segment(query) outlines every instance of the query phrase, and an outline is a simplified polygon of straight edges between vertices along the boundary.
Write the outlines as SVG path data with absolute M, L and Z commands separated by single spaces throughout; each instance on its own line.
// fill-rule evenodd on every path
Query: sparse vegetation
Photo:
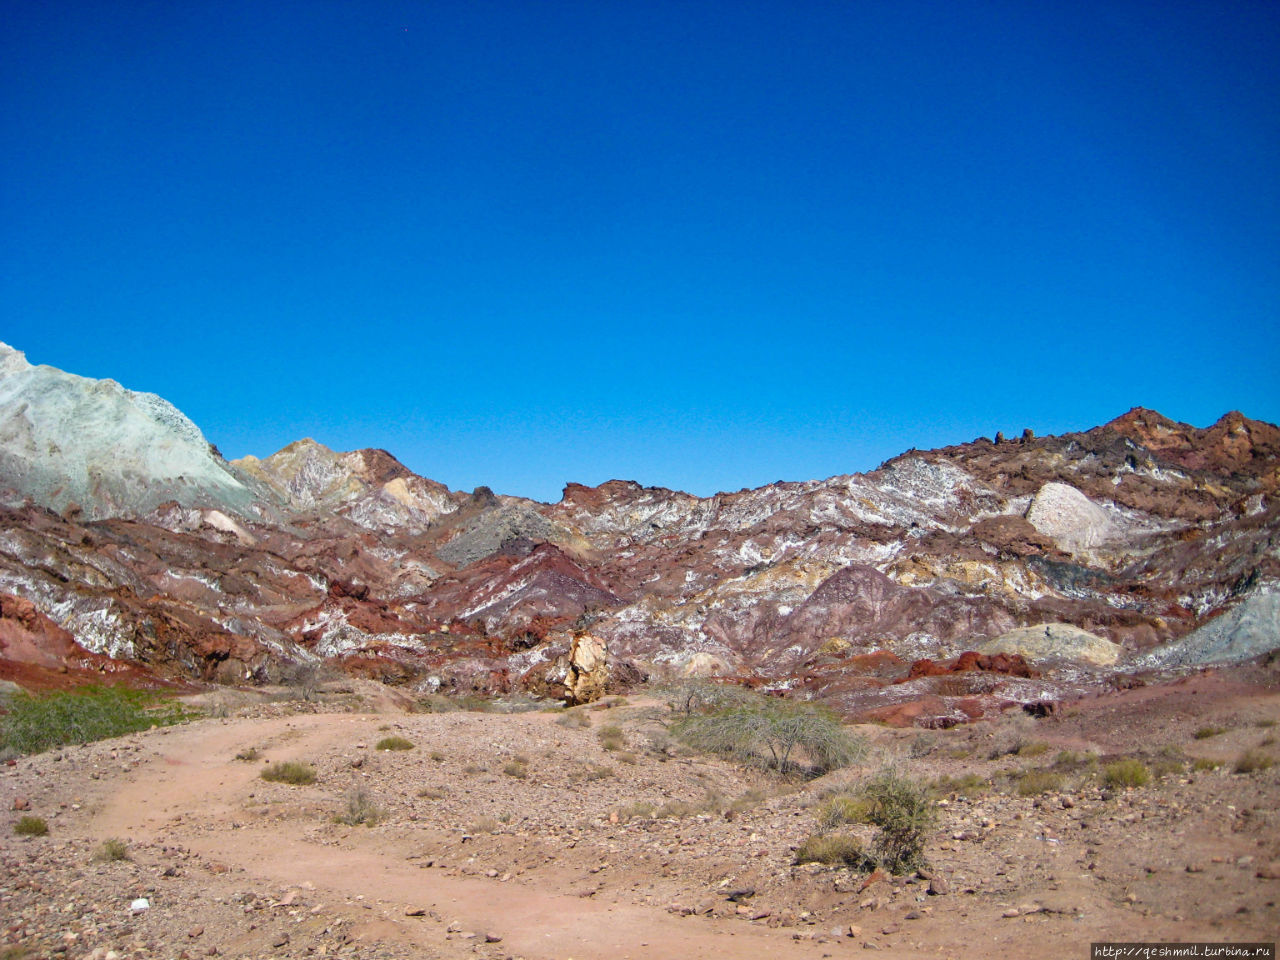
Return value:
M 435 762 L 442 762 L 446 760 L 446 755 L 442 752 L 437 750 L 430 753 L 430 759 Z
M 936 820 L 936 804 L 925 786 L 892 770 L 886 770 L 863 785 L 861 793 L 872 805 L 867 819 L 879 829 L 873 843 L 872 854 L 884 866 L 896 874 L 917 868 L 923 864 L 923 849 L 926 836 Z
M 579 708 L 566 711 L 556 718 L 556 724 L 568 728 L 587 728 L 591 726 L 591 719 L 588 713 Z
M 405 751 L 414 749 L 414 744 L 409 740 L 400 736 L 389 736 L 379 740 L 374 748 L 381 751 Z
M 845 824 L 856 824 L 869 823 L 873 805 L 868 798 L 844 794 L 831 797 L 824 802 L 819 809 L 817 817 L 819 830 L 828 831 Z
M 1192 770 L 1198 772 L 1205 772 L 1218 769 L 1221 765 L 1218 761 L 1207 758 L 1196 758 L 1192 763 Z
M 844 865 L 856 868 L 868 867 L 873 858 L 869 857 L 862 844 L 855 836 L 836 834 L 814 834 L 805 839 L 795 853 L 795 863 L 800 864 L 813 862 L 834 865 Z
M 34 695 L 20 692 L 9 696 L 6 707 L 8 712 L 0 720 L 0 743 L 22 754 L 38 753 L 61 745 L 85 743 L 179 722 L 192 716 L 180 706 L 155 694 L 118 687 L 93 686 L 74 691 Z
M 425 787 L 418 791 L 417 796 L 424 799 L 437 800 L 443 799 L 447 794 L 446 790 L 436 787 Z
M 793 757 L 802 753 L 813 772 L 823 772 L 847 765 L 865 753 L 865 745 L 846 731 L 832 712 L 820 706 L 754 695 L 749 703 L 709 713 L 694 714 L 678 721 L 671 729 L 674 735 L 695 749 L 727 756 L 746 762 L 759 763 L 778 772 L 790 772 L 800 766 Z
M 1268 769 L 1275 764 L 1275 759 L 1258 749 L 1251 749 L 1245 751 L 1238 756 L 1233 765 L 1233 772 L 1240 774 L 1246 774 Z
M 280 782 L 295 785 L 305 785 L 315 783 L 317 776 L 315 768 L 309 764 L 296 761 L 286 761 L 272 764 L 263 769 L 259 775 L 263 779 L 272 782 Z
M 1034 757 L 1042 755 L 1046 753 L 1050 750 L 1050 746 L 1047 742 L 1037 740 L 1023 743 L 1019 746 L 1016 752 L 1018 756 L 1026 758 Z
M 46 836 L 49 832 L 48 824 L 44 819 L 36 816 L 25 815 L 14 823 L 13 830 L 14 834 L 20 836 L 39 837 Z
M 1017 779 L 1017 793 L 1022 796 L 1034 796 L 1060 790 L 1063 784 L 1061 775 L 1052 771 L 1041 769 L 1033 769 L 1022 772 Z
M 504 766 L 503 771 L 507 776 L 519 779 L 525 779 L 529 776 L 526 764 L 513 760 Z
M 237 753 L 234 759 L 243 762 L 253 762 L 257 760 L 261 757 L 261 753 L 257 747 L 250 747 Z
M 1194 739 L 1201 740 L 1212 738 L 1227 732 L 1228 728 L 1215 725 L 1208 725 L 1198 728 L 1194 733 Z
M 487 833 L 491 834 L 496 832 L 500 829 L 501 825 L 500 821 L 491 816 L 482 816 L 469 825 L 468 829 L 468 833 L 472 834 Z
M 385 811 L 379 807 L 370 793 L 363 787 L 358 787 L 348 793 L 345 800 L 345 811 L 337 817 L 338 822 L 351 826 L 363 824 L 367 826 L 373 826 L 385 818 Z
M 1150 782 L 1151 776 L 1150 770 L 1141 761 L 1131 758 L 1127 758 L 1108 764 L 1103 770 L 1103 780 L 1106 785 L 1113 788 L 1135 788 L 1143 786 Z
M 680 718 L 687 718 L 699 713 L 711 713 L 735 707 L 750 705 L 758 699 L 758 695 L 736 684 L 718 683 L 703 679 L 690 679 L 668 686 L 660 692 L 670 711 Z
M 932 791 L 939 796 L 955 795 L 967 797 L 977 796 L 987 791 L 987 784 L 979 775 L 972 773 L 968 773 L 959 777 L 943 776 L 935 780 L 931 786 Z
M 94 862 L 114 862 L 131 860 L 127 842 L 119 838 L 112 837 L 106 840 L 100 845 L 93 857 Z
M 626 743 L 625 735 L 621 727 L 615 724 L 610 724 L 599 728 L 597 735 L 603 749 L 607 751 L 616 751 L 621 749 Z
M 632 819 L 646 819 L 654 816 L 655 810 L 654 804 L 642 801 L 633 803 L 619 808 L 615 811 L 620 822 L 625 822 Z

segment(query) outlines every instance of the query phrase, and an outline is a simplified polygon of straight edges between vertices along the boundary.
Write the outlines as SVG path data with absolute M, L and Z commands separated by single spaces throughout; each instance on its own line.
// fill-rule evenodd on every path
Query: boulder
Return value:
M 1047 623 L 1015 629 L 979 645 L 979 653 L 990 655 L 1007 654 L 1020 656 L 1032 664 L 1050 661 L 1083 663 L 1100 667 L 1109 667 L 1115 664 L 1121 653 L 1119 645 L 1075 626 L 1063 623 Z
M 585 704 L 599 699 L 605 694 L 609 676 L 605 641 L 591 634 L 581 633 L 574 636 L 570 649 L 567 674 L 565 680 L 565 700 L 569 705 Z

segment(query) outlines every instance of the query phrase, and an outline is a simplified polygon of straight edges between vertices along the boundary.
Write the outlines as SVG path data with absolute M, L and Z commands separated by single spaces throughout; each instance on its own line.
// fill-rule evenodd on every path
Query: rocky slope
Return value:
M 357 673 L 432 691 L 543 690 L 576 630 L 606 641 L 618 676 L 721 675 L 825 698 L 850 714 L 947 726 L 1011 703 L 1036 704 L 1076 697 L 1140 671 L 1185 670 L 1206 662 L 1250 660 L 1278 648 L 1280 429 L 1233 413 L 1201 430 L 1138 408 L 1095 430 L 1056 437 L 987 440 L 903 455 L 866 474 L 773 485 L 705 498 L 616 480 L 593 488 L 570 484 L 557 504 L 447 488 L 415 474 L 385 451 L 336 452 L 304 439 L 265 459 L 223 460 L 189 421 L 161 399 L 28 363 L 5 347 L 0 357 L 0 591 L 27 602 L 91 654 L 141 666 L 160 676 L 225 681 L 266 680 L 322 659 Z M 956 661 L 967 650 L 993 654 Z M 912 671 L 926 657 L 936 667 Z

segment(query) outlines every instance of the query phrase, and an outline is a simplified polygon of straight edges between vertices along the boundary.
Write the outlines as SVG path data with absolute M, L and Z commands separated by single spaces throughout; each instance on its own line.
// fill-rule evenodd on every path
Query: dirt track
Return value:
M 814 828 L 812 805 L 821 783 L 743 803 L 727 815 L 617 816 L 629 802 L 744 796 L 763 781 L 730 765 L 698 758 L 661 759 L 638 748 L 628 763 L 600 748 L 597 727 L 618 717 L 632 745 L 643 739 L 643 718 L 619 709 L 586 730 L 566 728 L 551 714 L 356 715 L 339 713 L 211 720 L 20 760 L 4 777 L 4 809 L 20 798 L 51 823 L 48 838 L 3 837 L 0 906 L 6 943 L 66 947 L 61 956 L 208 956 L 276 956 L 601 958 L 826 957 L 868 945 L 901 957 L 1086 956 L 1089 940 L 1272 939 L 1280 925 L 1280 880 L 1265 876 L 1280 856 L 1280 767 L 1245 777 L 1222 771 L 1166 777 L 1146 789 L 1105 796 L 1086 784 L 1063 795 L 950 797 L 927 854 L 949 891 L 932 897 L 917 877 L 894 878 L 859 890 L 863 877 L 825 867 L 793 865 L 792 848 Z M 921 776 L 999 767 L 983 753 L 1005 728 L 980 725 L 931 735 L 872 729 L 880 755 L 897 754 Z M 1092 705 L 1034 728 L 1049 743 L 1111 751 L 1105 731 L 1141 732 L 1124 711 L 1160 718 L 1148 691 Z M 1235 720 L 1230 732 L 1187 749 L 1226 754 L 1265 738 L 1280 709 L 1274 693 L 1216 695 L 1206 687 L 1199 714 Z M 365 786 L 387 815 L 374 827 L 335 824 L 346 794 Z M 260 780 L 263 761 L 312 762 L 320 774 L 314 786 L 289 786 Z M 133 860 L 94 863 L 93 850 L 110 836 L 128 839 Z M 411 738 L 417 748 L 397 754 L 372 749 L 389 731 Z M 1166 739 L 1186 743 L 1189 734 L 1160 720 Z M 506 775 L 513 757 L 525 762 L 525 776 Z M 134 917 L 127 908 L 140 895 L 150 908 Z M 234 758 L 251 746 L 263 755 L 250 763 Z

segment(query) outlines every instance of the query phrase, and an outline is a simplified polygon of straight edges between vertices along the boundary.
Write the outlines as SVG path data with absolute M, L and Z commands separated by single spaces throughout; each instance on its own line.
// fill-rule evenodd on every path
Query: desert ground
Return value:
M 872 949 L 900 958 L 1086 957 L 1091 940 L 1275 940 L 1280 917 L 1280 762 L 1280 688 L 1273 671 L 1199 673 L 1175 684 L 1109 692 L 1035 720 L 1019 712 L 943 731 L 855 727 L 870 747 L 860 764 L 813 779 L 791 779 L 685 750 L 670 741 L 660 701 L 616 698 L 568 711 L 412 713 L 376 685 L 357 681 L 312 701 L 223 692 L 203 697 L 204 718 L 115 739 L 19 758 L 0 768 L 4 816 L 38 815 L 50 825 L 47 836 L 0 835 L 0 955 L 8 958 L 401 957 L 651 960 L 728 957 L 826 958 Z M 796 861 L 796 850 L 815 830 L 825 801 L 886 766 L 934 785 L 938 817 L 925 842 L 926 868 L 903 877 Z M 1104 770 L 1119 758 L 1138 758 L 1154 775 L 1145 787 L 1108 786 Z M 293 760 L 314 766 L 314 784 L 270 783 L 259 775 L 273 763 Z M 406 739 L 413 749 L 377 750 L 388 736 Z

